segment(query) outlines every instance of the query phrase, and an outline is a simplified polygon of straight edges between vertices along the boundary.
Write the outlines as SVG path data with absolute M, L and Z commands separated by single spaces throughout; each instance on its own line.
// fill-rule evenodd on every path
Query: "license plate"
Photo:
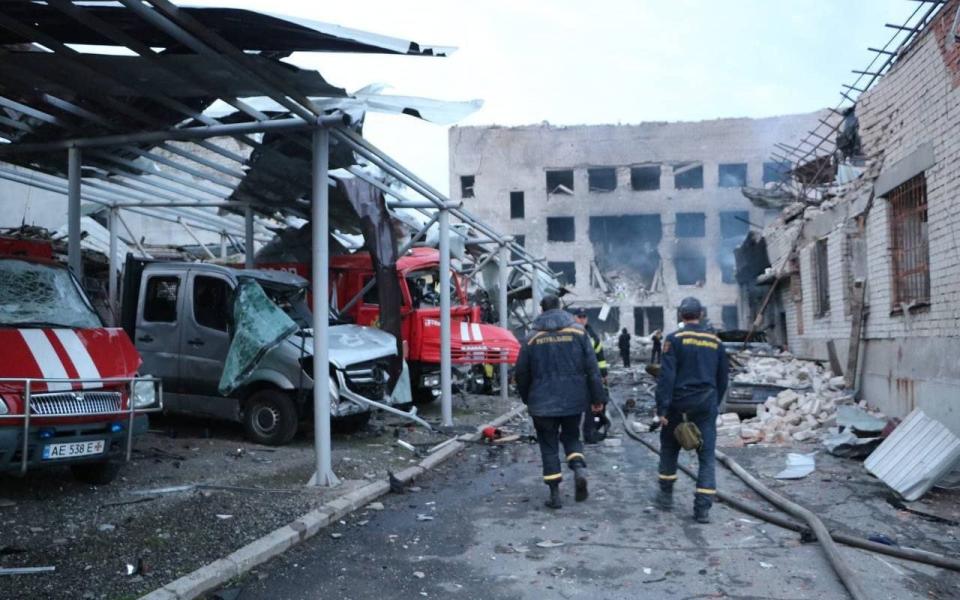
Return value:
M 105 440 L 93 440 L 91 441 L 51 444 L 44 446 L 42 453 L 42 459 L 49 460 L 64 459 L 85 456 L 103 454 L 105 447 Z

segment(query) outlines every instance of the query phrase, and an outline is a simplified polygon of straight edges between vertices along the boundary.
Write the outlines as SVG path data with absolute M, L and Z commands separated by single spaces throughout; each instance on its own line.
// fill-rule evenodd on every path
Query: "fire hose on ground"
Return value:
M 834 542 L 905 560 L 921 563 L 960 572 L 960 560 L 922 550 L 886 545 L 858 537 L 831 531 L 809 510 L 787 499 L 766 487 L 731 458 L 717 450 L 717 459 L 756 492 L 776 507 L 790 515 L 806 522 L 806 526 L 776 514 L 771 514 L 756 506 L 718 490 L 717 499 L 735 509 L 788 530 L 799 532 L 803 540 L 809 540 L 813 535 L 821 543 L 827 558 L 853 599 L 867 598 L 849 568 L 843 561 Z M 626 434 L 656 454 L 660 454 L 659 447 L 642 437 L 632 429 L 622 409 L 616 401 L 611 403 L 620 415 Z M 691 479 L 696 479 L 696 474 L 685 465 L 677 465 Z

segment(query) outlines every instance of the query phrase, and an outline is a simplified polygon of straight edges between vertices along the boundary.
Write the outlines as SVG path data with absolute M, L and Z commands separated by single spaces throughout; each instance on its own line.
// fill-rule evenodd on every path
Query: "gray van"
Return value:
M 294 274 L 279 271 L 235 269 L 206 263 L 150 262 L 128 258 L 124 276 L 124 295 L 122 321 L 143 359 L 142 371 L 164 380 L 164 411 L 241 422 L 250 441 L 271 445 L 282 445 L 293 439 L 300 421 L 312 416 L 313 363 L 312 316 L 307 304 L 308 281 Z M 330 368 L 329 379 L 332 425 L 339 430 L 352 430 L 365 426 L 371 415 L 371 401 L 390 407 L 410 402 L 409 377 L 405 368 L 392 394 L 388 393 L 389 363 L 398 354 L 395 337 L 378 329 L 348 324 L 334 324 L 329 328 Z M 265 353 L 252 373 L 228 398 L 217 392 L 231 340 L 230 334 L 234 292 L 243 278 L 255 280 L 269 297 L 297 323 L 300 329 Z

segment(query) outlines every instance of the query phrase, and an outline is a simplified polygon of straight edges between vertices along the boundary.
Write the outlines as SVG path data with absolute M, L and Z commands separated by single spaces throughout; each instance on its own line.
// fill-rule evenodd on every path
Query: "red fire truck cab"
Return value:
M 440 329 L 439 252 L 431 248 L 414 248 L 398 260 L 397 269 L 401 294 L 402 337 L 410 370 L 414 397 L 423 402 L 439 396 Z M 457 365 L 515 363 L 519 350 L 519 342 L 508 329 L 480 322 L 480 306 L 470 305 L 458 275 L 451 272 L 451 361 Z M 346 306 L 374 277 L 370 255 L 365 252 L 331 257 L 331 289 L 338 306 Z M 344 314 L 360 325 L 375 325 L 379 323 L 380 313 L 377 290 L 374 286 Z
M 161 408 L 159 383 L 154 379 L 137 377 L 141 359 L 123 329 L 105 327 L 75 277 L 60 263 L 52 259 L 49 244 L 17 240 L 0 241 L 0 429 L 0 472 L 26 473 L 31 468 L 68 464 L 78 480 L 102 485 L 116 476 L 125 455 L 128 460 L 134 434 L 147 430 L 147 412 Z

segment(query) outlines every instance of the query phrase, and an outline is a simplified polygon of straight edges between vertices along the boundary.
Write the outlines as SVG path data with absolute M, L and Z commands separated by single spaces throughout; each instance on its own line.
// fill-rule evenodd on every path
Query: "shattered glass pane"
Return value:
M 246 279 L 240 281 L 237 289 L 233 308 L 234 332 L 219 385 L 219 392 L 225 397 L 242 385 L 253 372 L 263 357 L 286 338 L 298 330 L 297 324 L 279 307 L 270 299 L 258 283 L 252 280 Z
M 0 260 L 0 325 L 28 326 L 37 325 L 77 328 L 102 328 L 102 323 L 82 295 L 70 273 L 64 268 L 15 259 Z

